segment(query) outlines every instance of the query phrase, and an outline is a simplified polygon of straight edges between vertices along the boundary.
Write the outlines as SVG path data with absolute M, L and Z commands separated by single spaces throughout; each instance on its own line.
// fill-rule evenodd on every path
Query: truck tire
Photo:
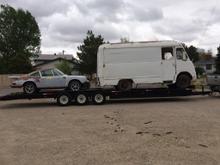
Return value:
M 32 82 L 27 82 L 23 85 L 23 89 L 24 93 L 29 94 L 33 94 L 37 92 L 37 88 L 35 84 Z
M 117 86 L 117 89 L 120 91 L 128 91 L 132 89 L 132 81 L 130 80 L 120 80 Z
M 71 100 L 71 98 L 69 94 L 67 93 L 62 93 L 58 95 L 57 100 L 57 104 L 61 106 L 66 106 L 70 104 Z
M 176 87 L 180 89 L 184 89 L 190 86 L 191 84 L 191 77 L 189 75 L 185 74 L 181 74 L 177 77 L 176 84 L 175 82 Z
M 105 95 L 103 93 L 99 92 L 95 93 L 92 97 L 93 103 L 97 105 L 103 104 L 105 101 Z

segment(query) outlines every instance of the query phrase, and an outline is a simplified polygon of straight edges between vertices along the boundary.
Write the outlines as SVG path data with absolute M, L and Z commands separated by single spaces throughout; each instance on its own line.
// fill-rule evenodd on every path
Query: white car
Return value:
M 23 87 L 24 92 L 28 94 L 32 94 L 40 90 L 41 89 L 58 89 L 67 88 L 73 91 L 77 91 L 81 89 L 85 89 L 89 88 L 89 82 L 85 76 L 66 75 L 59 70 L 55 68 L 51 68 L 53 69 L 47 69 L 43 70 L 35 71 L 25 76 L 20 77 L 16 80 L 12 82 L 11 87 L 14 88 L 21 88 Z

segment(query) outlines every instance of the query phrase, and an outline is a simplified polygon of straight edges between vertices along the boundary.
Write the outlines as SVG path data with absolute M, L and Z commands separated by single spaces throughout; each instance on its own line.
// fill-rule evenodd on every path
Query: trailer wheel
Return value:
M 63 94 L 58 95 L 57 100 L 57 104 L 61 106 L 66 106 L 70 104 L 71 100 L 71 99 L 70 95 L 66 93 L 61 93 Z
M 102 93 L 97 93 L 93 95 L 92 99 L 94 103 L 95 104 L 99 105 L 104 103 L 105 101 L 105 95 Z
M 85 105 L 86 104 L 88 100 L 87 96 L 83 93 L 79 93 L 76 97 L 75 99 L 77 103 L 77 104 L 81 105 Z

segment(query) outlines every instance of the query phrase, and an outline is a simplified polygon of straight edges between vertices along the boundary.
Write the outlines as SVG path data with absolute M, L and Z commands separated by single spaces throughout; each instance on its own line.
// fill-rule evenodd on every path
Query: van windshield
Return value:
M 179 60 L 187 60 L 187 55 L 183 48 L 177 48 L 176 51 L 176 58 Z

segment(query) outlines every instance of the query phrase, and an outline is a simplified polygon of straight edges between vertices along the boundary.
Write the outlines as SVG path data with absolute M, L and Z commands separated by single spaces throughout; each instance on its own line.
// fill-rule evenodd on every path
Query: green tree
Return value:
M 188 47 L 185 45 L 184 46 L 186 51 L 189 56 L 189 57 L 194 63 L 199 60 L 199 53 L 197 52 L 197 48 L 191 45 L 192 46 Z
M 220 45 L 217 49 L 217 55 L 215 63 L 216 67 L 216 73 L 219 74 L 220 74 Z
M 71 62 L 65 61 L 67 60 L 62 60 L 61 62 L 56 65 L 56 67 L 64 73 L 68 75 L 70 75 L 73 69 L 70 63 Z
M 10 6 L 6 5 L 1 5 L 0 8 L 0 67 L 0 73 L 26 73 L 32 71 L 32 66 L 29 58 L 36 56 L 39 52 L 40 48 L 40 31 L 37 23 L 35 19 L 30 12 L 21 9 L 17 9 L 17 10 Z
M 195 69 L 197 76 L 198 77 L 202 76 L 205 72 L 205 70 L 204 69 L 200 67 L 196 67 Z
M 94 73 L 96 73 L 97 61 L 97 55 L 98 47 L 105 42 L 102 36 L 101 35 L 95 36 L 92 31 L 88 31 L 87 34 L 86 38 L 83 40 L 83 44 L 79 46 L 78 45 L 78 50 L 77 54 L 78 60 L 75 60 L 75 64 L 79 71 L 84 74 L 88 74 L 90 75 Z
M 129 38 L 125 37 L 121 37 L 123 38 L 120 38 L 120 42 L 123 43 L 129 43 L 130 42 Z

